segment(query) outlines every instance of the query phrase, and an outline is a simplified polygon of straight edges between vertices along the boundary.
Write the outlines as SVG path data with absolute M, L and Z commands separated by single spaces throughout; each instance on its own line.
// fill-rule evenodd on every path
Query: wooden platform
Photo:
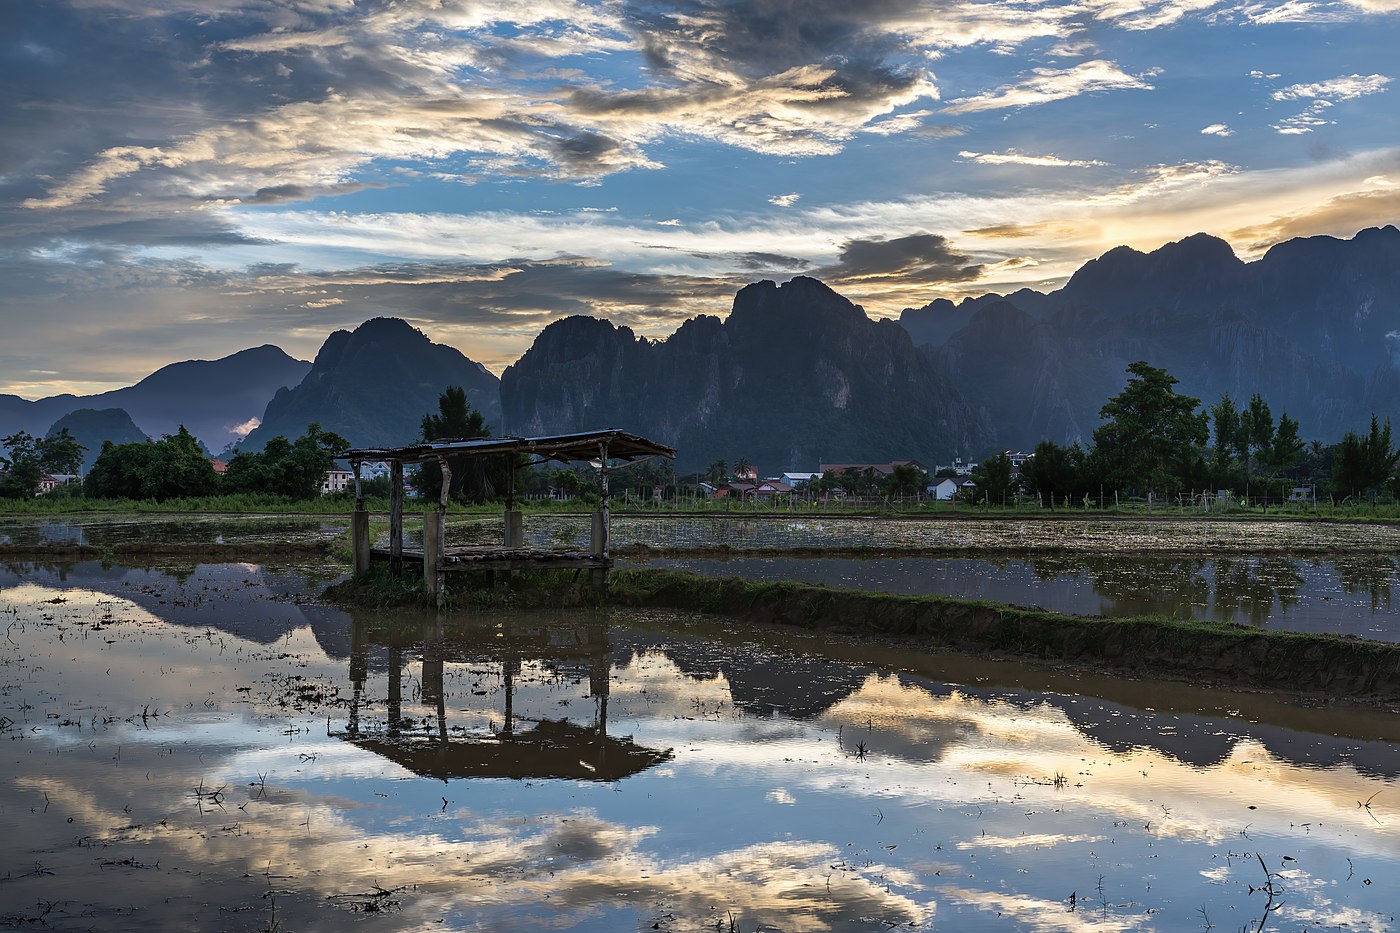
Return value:
M 445 548 L 442 556 L 443 570 L 541 570 L 564 569 L 605 569 L 612 565 L 611 559 L 596 557 L 588 551 L 531 547 L 513 547 L 478 545 Z M 404 548 L 401 555 L 403 561 L 423 564 L 424 550 Z M 391 550 L 376 548 L 371 550 L 371 559 L 375 561 L 391 561 L 393 557 Z

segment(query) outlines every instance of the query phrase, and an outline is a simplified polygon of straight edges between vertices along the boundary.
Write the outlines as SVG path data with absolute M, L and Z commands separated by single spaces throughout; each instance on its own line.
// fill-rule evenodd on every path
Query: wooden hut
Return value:
M 597 572 L 605 586 L 610 557 L 609 471 L 613 463 L 629 463 L 656 456 L 674 459 L 675 449 L 634 434 L 613 429 L 562 435 L 427 441 L 395 448 L 357 448 L 346 452 L 355 476 L 356 504 L 352 527 L 355 572 L 365 573 L 374 559 L 388 560 L 392 574 L 401 574 L 404 560 L 421 560 L 424 580 L 439 606 L 443 605 L 446 573 L 453 570 L 586 569 Z M 601 504 L 593 519 L 589 551 L 526 547 L 523 533 L 523 514 L 515 508 L 514 485 L 516 468 L 524 463 L 591 463 L 599 472 Z M 459 470 L 465 460 L 484 457 L 508 457 L 508 481 L 502 545 L 449 547 L 445 543 L 445 518 L 454 464 Z M 405 549 L 403 529 L 404 505 L 403 486 L 404 466 L 435 462 L 442 472 L 442 488 L 436 508 L 425 514 L 422 550 Z M 388 549 L 374 549 L 369 539 L 368 513 L 364 512 L 360 481 L 362 463 L 384 461 L 390 468 L 390 524 Z

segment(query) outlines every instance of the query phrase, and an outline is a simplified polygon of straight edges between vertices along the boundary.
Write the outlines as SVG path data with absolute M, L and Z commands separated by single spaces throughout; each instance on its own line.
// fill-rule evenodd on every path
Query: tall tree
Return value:
M 1386 419 L 1383 428 L 1373 413 L 1368 435 L 1363 438 L 1352 432 L 1347 433 L 1338 447 L 1332 473 L 1334 488 L 1337 494 L 1359 498 L 1385 482 L 1393 470 L 1400 455 L 1392 446 L 1390 420 Z
M 1069 494 L 1075 478 L 1075 469 L 1072 448 L 1063 447 L 1051 440 L 1042 440 L 1035 449 L 1033 456 L 1027 459 L 1022 466 L 1022 482 L 1028 490 L 1037 493 L 1042 505 L 1053 510 L 1057 499 Z
M 1206 413 L 1197 411 L 1199 400 L 1176 392 L 1174 387 L 1179 381 L 1163 370 L 1138 360 L 1126 369 L 1132 375 L 1123 391 L 1110 399 L 1101 409 L 1100 416 L 1106 421 L 1094 433 L 1096 445 L 1103 459 L 1109 480 L 1120 488 L 1150 490 L 1169 493 L 1182 487 L 1183 480 L 1199 458 L 1198 448 L 1206 443 L 1208 437 Z
M 984 496 L 989 504 L 1003 505 L 1014 488 L 1013 468 L 1009 457 L 1003 452 L 992 457 L 984 458 L 972 478 L 976 484 L 979 498 Z
M 421 425 L 422 440 L 426 441 L 467 440 L 491 437 L 482 414 L 470 407 L 464 388 L 449 385 L 439 398 L 437 413 L 424 414 Z M 480 502 L 493 498 L 510 479 L 506 472 L 514 466 L 506 458 L 457 457 L 448 464 L 452 472 L 450 496 Z M 418 470 L 418 485 L 421 496 L 436 501 L 440 496 L 442 477 L 440 466 L 434 461 L 427 461 Z
M 1299 422 L 1290 418 L 1285 411 L 1281 415 L 1269 449 L 1263 457 L 1264 464 L 1272 470 L 1286 474 L 1295 469 L 1301 460 L 1306 445 L 1299 435 Z
M 1212 460 L 1212 468 L 1218 483 L 1224 481 L 1230 473 L 1237 445 L 1237 439 L 1240 433 L 1240 414 L 1229 394 L 1224 394 L 1216 405 L 1211 408 L 1209 413 L 1213 430 L 1214 444 Z

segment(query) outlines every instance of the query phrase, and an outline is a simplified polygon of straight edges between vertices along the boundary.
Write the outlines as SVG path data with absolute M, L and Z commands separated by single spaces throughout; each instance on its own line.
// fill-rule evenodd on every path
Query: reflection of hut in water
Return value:
M 551 627 L 546 625 L 455 628 L 449 641 L 440 621 L 426 623 L 418 633 L 372 632 L 364 621 L 353 623 L 350 673 L 354 691 L 346 728 L 335 735 L 424 776 L 442 779 L 479 777 L 616 781 L 669 759 L 670 752 L 646 748 L 625 737 L 609 736 L 607 719 L 612 646 L 605 625 Z M 446 684 L 449 666 L 499 672 L 501 699 L 490 699 L 490 729 L 470 728 L 449 721 Z M 593 699 L 590 721 L 527 715 L 516 708 L 517 689 L 535 685 L 547 677 L 552 685 L 588 685 L 585 697 Z M 366 726 L 370 705 L 365 698 L 370 646 L 383 643 L 388 649 L 388 685 L 383 728 Z M 421 654 L 420 702 L 433 710 L 420 721 L 403 715 L 405 653 L 415 641 Z M 471 690 L 470 697 L 490 697 L 491 690 Z M 483 709 L 454 710 L 479 716 Z

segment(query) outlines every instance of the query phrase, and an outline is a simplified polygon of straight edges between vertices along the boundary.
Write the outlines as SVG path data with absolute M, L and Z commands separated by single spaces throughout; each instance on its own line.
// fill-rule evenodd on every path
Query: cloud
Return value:
M 965 150 L 958 153 L 959 157 L 978 164 L 999 165 L 1020 165 L 1042 167 L 1089 167 L 1104 166 L 1109 163 L 1095 160 L 1067 160 L 1051 154 L 1035 155 L 1011 150 L 1001 153 L 981 153 Z
M 1215 136 L 1226 137 L 1234 135 L 1234 130 L 1230 128 L 1227 124 L 1219 123 L 1215 123 L 1202 128 L 1199 132 L 1203 135 L 1211 135 Z
M 780 207 L 789 207 L 796 203 L 800 197 L 799 193 L 793 192 L 791 193 L 776 195 L 768 198 L 768 202 Z
M 1378 74 L 1365 75 L 1353 74 L 1319 82 L 1296 84 L 1274 91 L 1271 96 L 1276 101 L 1307 99 L 1324 99 L 1332 101 L 1349 100 L 1372 94 L 1384 92 L 1392 81 L 1391 77 Z
M 878 282 L 897 283 L 904 285 L 923 285 L 973 281 L 981 277 L 986 267 L 972 262 L 971 257 L 957 251 L 944 236 L 930 233 L 917 233 L 889 239 L 879 238 L 848 240 L 843 244 L 837 262 L 817 271 L 817 277 L 839 284 L 867 287 Z
M 1379 225 L 1384 218 L 1400 217 L 1400 187 L 1385 186 L 1372 191 L 1358 191 L 1335 197 L 1311 208 L 1277 217 L 1265 222 L 1233 230 L 1227 234 L 1231 239 L 1244 242 L 1249 249 L 1260 250 L 1287 239 L 1325 234 L 1346 237 L 1365 227 Z
M 1040 104 L 1104 90 L 1136 89 L 1151 90 L 1154 86 L 1145 79 L 1155 74 L 1150 72 L 1135 76 L 1125 72 L 1114 63 L 1103 60 L 1093 60 L 1062 70 L 1038 68 L 1031 71 L 1034 76 L 1017 84 L 1006 85 L 982 94 L 952 101 L 943 111 L 950 113 L 967 113 Z

